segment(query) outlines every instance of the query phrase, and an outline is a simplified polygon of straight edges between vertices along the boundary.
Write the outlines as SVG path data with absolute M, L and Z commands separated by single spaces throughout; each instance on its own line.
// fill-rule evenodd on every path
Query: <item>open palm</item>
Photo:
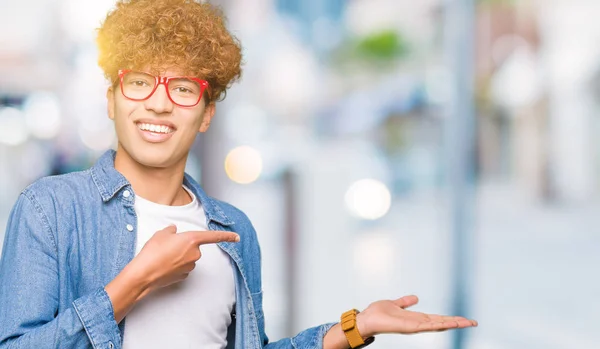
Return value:
M 456 328 L 461 328 L 477 326 L 476 321 L 457 316 L 448 316 L 429 314 L 407 310 L 407 308 L 418 303 L 418 298 L 415 296 L 406 296 L 395 300 L 383 300 L 372 303 L 369 307 L 359 314 L 362 319 L 361 333 L 369 334 L 369 336 L 384 333 L 412 334 L 421 332 L 440 331 Z

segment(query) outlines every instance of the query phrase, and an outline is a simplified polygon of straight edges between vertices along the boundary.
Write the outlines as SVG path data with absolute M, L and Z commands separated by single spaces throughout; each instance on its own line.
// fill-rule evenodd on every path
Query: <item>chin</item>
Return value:
M 145 167 L 152 168 L 167 168 L 171 166 L 173 162 L 168 160 L 170 159 L 164 159 L 158 158 L 155 156 L 153 157 L 143 157 L 138 160 L 136 158 L 136 162 L 141 165 Z
M 153 151 L 141 154 L 137 157 L 136 161 L 142 165 L 147 167 L 160 168 L 166 168 L 174 166 L 179 160 L 174 154 L 157 154 L 157 152 L 151 152 Z
M 169 149 L 163 149 L 166 147 L 154 147 L 146 145 L 142 145 L 134 149 L 128 150 L 123 147 L 122 148 L 131 160 L 145 167 L 156 168 L 166 168 L 176 165 L 181 159 L 181 155 Z

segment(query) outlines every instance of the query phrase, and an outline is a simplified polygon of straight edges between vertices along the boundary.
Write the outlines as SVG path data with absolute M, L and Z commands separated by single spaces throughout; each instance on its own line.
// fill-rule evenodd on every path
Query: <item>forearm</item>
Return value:
M 120 341 L 120 333 L 117 325 L 125 316 L 137 301 L 143 298 L 148 291 L 132 269 L 126 267 L 119 275 L 104 288 L 99 288 L 94 292 L 78 299 L 73 302 L 73 307 L 65 310 L 43 325 L 25 330 L 19 327 L 0 326 L 0 349 L 9 348 L 64 348 L 88 347 L 91 342 L 95 348 L 110 348 L 110 342 L 116 347 Z M 5 315 L 13 319 L 27 315 L 15 307 L 6 304 Z M 38 321 L 47 316 L 40 314 Z M 24 317 L 20 322 L 24 323 L 28 320 Z M 0 324 L 4 323 L 4 319 L 0 319 Z M 11 299 L 7 297 L 0 298 Z
M 323 341 L 325 335 L 336 323 L 328 323 L 307 329 L 297 334 L 296 336 L 288 338 L 284 338 L 275 342 L 268 343 L 263 347 L 266 349 L 287 349 L 291 348 L 298 349 L 320 349 L 324 348 Z M 268 341 L 265 336 L 263 338 L 263 343 L 267 343 Z M 260 330 L 263 336 L 264 336 L 264 331 Z
M 348 349 L 349 345 L 344 333 L 339 323 L 335 325 L 328 331 L 323 340 L 323 349 Z
M 4 327 L 0 332 L 0 349 L 10 348 L 12 349 L 21 348 L 36 348 L 41 349 L 67 347 L 84 347 L 89 346 L 89 341 L 85 331 L 75 311 L 71 308 L 61 313 L 53 320 L 35 328 L 24 331 L 20 329 Z
M 0 349 L 33 348 L 41 349 L 60 348 L 74 348 L 89 347 L 90 343 L 96 348 L 109 348 L 110 343 L 120 343 L 120 333 L 116 323 L 112 318 L 112 311 L 109 300 L 102 288 L 98 288 L 97 290 L 74 301 L 72 307 L 62 311 L 51 320 L 45 321 L 48 316 L 41 314 L 35 316 L 24 313 L 22 308 L 18 309 L 6 304 L 7 308 L 4 314 L 7 318 L 0 318 Z M 38 325 L 33 327 L 24 324 L 36 321 Z
M 295 348 L 311 348 L 318 349 L 316 348 L 331 349 L 346 349 L 350 348 L 347 340 L 341 328 L 341 324 L 336 324 L 327 331 L 325 335 L 319 333 L 318 328 L 313 328 L 301 333 L 295 337 L 282 339 L 276 342 L 269 343 L 264 349 Z
M 115 320 L 119 324 L 127 314 L 139 300 L 149 293 L 150 289 L 147 282 L 138 270 L 137 271 L 132 263 L 130 263 L 111 282 L 104 287 L 109 297 L 112 304 Z

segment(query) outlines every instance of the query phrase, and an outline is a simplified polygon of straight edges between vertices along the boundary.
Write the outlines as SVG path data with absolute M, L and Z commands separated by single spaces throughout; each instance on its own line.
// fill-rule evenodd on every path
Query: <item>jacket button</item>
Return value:
M 133 227 L 131 224 L 127 224 L 126 229 L 130 232 L 132 232 L 134 228 Z
M 123 193 L 123 195 L 125 198 L 129 198 L 131 194 L 129 190 L 125 190 Z
M 114 349 L 114 346 L 112 342 L 110 342 L 108 343 L 109 349 Z

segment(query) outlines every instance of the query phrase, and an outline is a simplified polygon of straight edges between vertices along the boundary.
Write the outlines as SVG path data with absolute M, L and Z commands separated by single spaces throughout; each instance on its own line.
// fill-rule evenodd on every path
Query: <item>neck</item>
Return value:
M 155 203 L 172 206 L 181 206 L 190 203 L 192 200 L 188 193 L 182 188 L 186 161 L 186 157 L 174 165 L 165 167 L 151 167 L 143 165 L 136 161 L 119 145 L 116 153 L 114 165 L 116 170 L 122 174 L 130 183 L 136 195 Z

